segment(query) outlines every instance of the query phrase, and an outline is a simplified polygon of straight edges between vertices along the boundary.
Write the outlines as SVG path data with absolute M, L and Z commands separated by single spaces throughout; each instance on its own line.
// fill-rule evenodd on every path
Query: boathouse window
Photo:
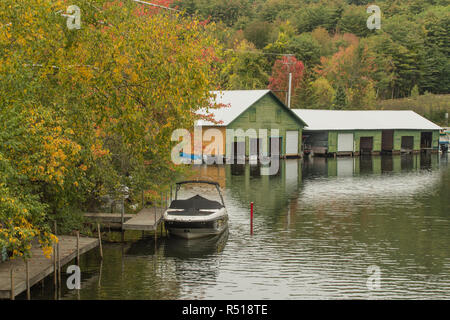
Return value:
M 255 122 L 256 120 L 256 109 L 253 108 L 249 110 L 249 121 L 251 122 Z
M 276 121 L 277 123 L 281 123 L 281 119 L 282 111 L 280 110 L 276 110 Z

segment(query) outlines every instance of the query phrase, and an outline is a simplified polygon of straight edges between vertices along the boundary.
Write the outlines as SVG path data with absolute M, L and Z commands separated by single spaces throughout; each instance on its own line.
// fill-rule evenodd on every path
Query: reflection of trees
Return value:
M 99 282 L 98 279 L 100 272 L 100 258 L 93 252 L 88 253 L 82 260 L 81 270 L 87 270 L 98 280 L 90 282 L 83 283 L 81 293 L 81 299 L 88 299 L 174 299 L 179 296 L 180 286 L 175 275 L 175 267 L 172 261 L 164 259 L 161 247 L 157 247 L 156 256 L 153 238 L 144 238 L 135 242 L 119 244 L 108 244 L 104 246 L 104 258 L 101 273 L 101 278 Z M 76 295 L 68 297 L 76 299 Z
M 442 269 L 445 258 L 449 256 L 446 247 L 449 240 L 445 227 L 435 223 L 442 214 L 449 211 L 448 189 L 449 182 L 448 171 L 438 171 L 439 163 L 438 155 L 391 155 L 378 157 L 335 158 L 322 158 L 304 159 L 300 165 L 300 171 L 297 188 L 293 191 L 287 190 L 285 165 L 283 161 L 278 176 L 269 177 L 252 174 L 255 169 L 246 164 L 235 170 L 225 168 L 226 172 L 227 192 L 245 208 L 253 200 L 259 216 L 263 218 L 267 228 L 289 229 L 291 233 L 284 233 L 274 238 L 274 242 L 283 242 L 287 245 L 295 238 L 306 238 L 316 240 L 307 242 L 313 251 L 323 252 L 327 246 L 339 250 L 342 254 L 355 252 L 354 246 L 364 247 L 376 256 L 386 256 L 391 261 L 402 264 L 412 257 L 418 265 L 427 268 L 429 272 Z M 347 165 L 340 166 L 341 161 Z M 295 239 L 293 245 L 298 245 Z
M 300 236 L 314 238 L 322 241 L 315 249 L 323 251 L 323 241 L 327 238 L 330 247 L 338 245 L 341 250 L 351 252 L 355 250 L 345 244 L 351 241 L 356 247 L 365 246 L 371 251 L 368 255 L 382 257 L 396 264 L 405 265 L 412 260 L 420 267 L 425 267 L 428 272 L 440 272 L 444 266 L 445 260 L 449 258 L 448 245 L 449 240 L 448 229 L 448 215 L 442 222 L 442 215 L 448 214 L 450 206 L 449 198 L 450 172 L 446 170 L 438 170 L 438 155 L 407 155 L 409 156 L 372 157 L 372 167 L 377 168 L 376 162 L 381 163 L 381 170 L 373 173 L 360 171 L 362 162 L 370 159 L 356 159 L 353 175 L 340 176 L 337 169 L 337 178 L 327 179 L 313 177 L 305 178 L 299 204 L 302 221 L 296 225 L 295 233 Z M 328 159 L 321 165 L 334 166 L 342 159 Z M 322 172 L 336 172 L 336 170 L 323 169 Z

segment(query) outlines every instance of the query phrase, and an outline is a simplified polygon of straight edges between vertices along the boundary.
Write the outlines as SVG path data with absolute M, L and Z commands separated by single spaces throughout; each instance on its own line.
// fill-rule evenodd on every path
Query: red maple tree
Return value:
M 281 99 L 279 100 L 285 101 L 288 90 L 289 80 L 289 73 L 292 73 L 292 97 L 295 97 L 295 90 L 299 87 L 303 77 L 304 71 L 304 66 L 302 62 L 298 60 L 293 56 L 283 56 L 282 59 L 276 60 L 272 69 L 272 74 L 269 80 L 269 84 L 268 88 L 274 91 L 274 93 Z

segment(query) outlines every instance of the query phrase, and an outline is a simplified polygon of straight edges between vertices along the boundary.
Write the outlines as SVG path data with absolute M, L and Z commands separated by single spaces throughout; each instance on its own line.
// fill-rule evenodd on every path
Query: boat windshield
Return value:
M 170 208 L 174 208 L 185 209 L 189 208 L 204 209 L 217 209 L 225 207 L 219 184 L 214 182 L 204 181 L 184 181 L 176 184 L 176 189 L 175 198 L 172 202 Z

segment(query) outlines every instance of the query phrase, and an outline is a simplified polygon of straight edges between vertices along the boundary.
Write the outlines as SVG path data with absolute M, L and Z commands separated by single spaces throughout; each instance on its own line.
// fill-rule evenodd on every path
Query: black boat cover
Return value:
M 217 201 L 209 200 L 199 195 L 197 195 L 185 200 L 173 200 L 170 205 L 171 210 L 172 209 L 197 209 L 195 210 L 204 209 L 218 209 L 223 208 L 223 205 Z

